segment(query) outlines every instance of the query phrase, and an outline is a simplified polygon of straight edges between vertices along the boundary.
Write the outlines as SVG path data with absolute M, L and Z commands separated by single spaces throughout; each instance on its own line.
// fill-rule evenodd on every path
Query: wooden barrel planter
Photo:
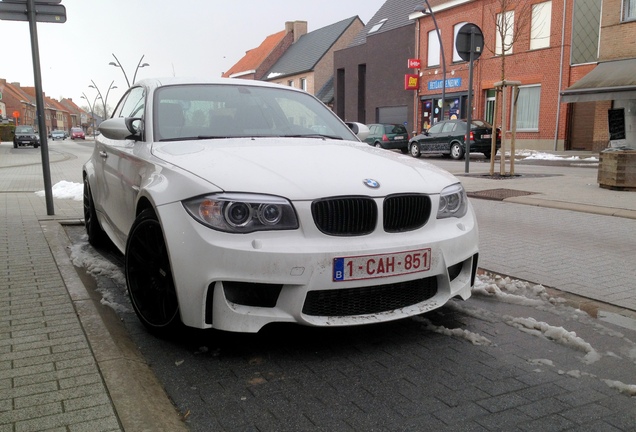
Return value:
M 600 157 L 598 173 L 598 182 L 600 187 L 608 189 L 617 190 L 636 191 L 636 150 L 621 150 L 619 151 L 604 151 L 600 153 Z

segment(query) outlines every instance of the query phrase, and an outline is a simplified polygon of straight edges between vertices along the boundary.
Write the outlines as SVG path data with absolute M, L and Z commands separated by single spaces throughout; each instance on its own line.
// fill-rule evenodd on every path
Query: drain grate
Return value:
M 508 198 L 531 195 L 536 193 L 531 192 L 509 189 L 499 188 L 497 189 L 493 189 L 471 192 L 467 192 L 467 196 L 474 198 L 493 200 L 502 201 Z

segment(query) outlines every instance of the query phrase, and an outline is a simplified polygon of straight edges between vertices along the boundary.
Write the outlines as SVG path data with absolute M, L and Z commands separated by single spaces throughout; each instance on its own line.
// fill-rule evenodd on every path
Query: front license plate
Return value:
M 333 281 L 347 281 L 369 279 L 387 277 L 420 272 L 424 272 L 430 270 L 431 255 L 431 248 L 425 248 L 411 251 L 376 255 L 369 255 L 350 257 L 342 257 L 334 258 L 333 263 Z

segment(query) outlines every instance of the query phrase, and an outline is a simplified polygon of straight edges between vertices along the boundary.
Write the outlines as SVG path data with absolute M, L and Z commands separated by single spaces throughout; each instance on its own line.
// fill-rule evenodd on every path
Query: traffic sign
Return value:
M 480 28 L 475 24 L 467 23 L 459 29 L 456 39 L 456 49 L 460 57 L 465 61 L 469 61 L 471 50 L 473 54 L 473 60 L 477 60 L 480 56 L 483 50 L 484 42 L 483 34 Z M 471 48 L 471 34 L 474 28 L 474 44 Z
M 41 22 L 66 23 L 66 10 L 64 5 L 58 4 L 51 4 L 52 2 L 43 3 L 35 1 L 35 14 L 36 22 Z M 26 0 L 22 2 L 12 1 L 13 2 L 4 1 L 0 1 L 0 19 L 16 21 L 28 21 L 27 8 Z

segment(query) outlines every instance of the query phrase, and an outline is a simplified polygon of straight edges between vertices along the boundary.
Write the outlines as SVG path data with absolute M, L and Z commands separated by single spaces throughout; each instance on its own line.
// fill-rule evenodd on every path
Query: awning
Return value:
M 594 101 L 603 100 L 613 100 L 636 99 L 636 59 L 626 59 L 599 63 L 594 69 L 573 85 L 561 92 L 561 102 L 565 103 Z

